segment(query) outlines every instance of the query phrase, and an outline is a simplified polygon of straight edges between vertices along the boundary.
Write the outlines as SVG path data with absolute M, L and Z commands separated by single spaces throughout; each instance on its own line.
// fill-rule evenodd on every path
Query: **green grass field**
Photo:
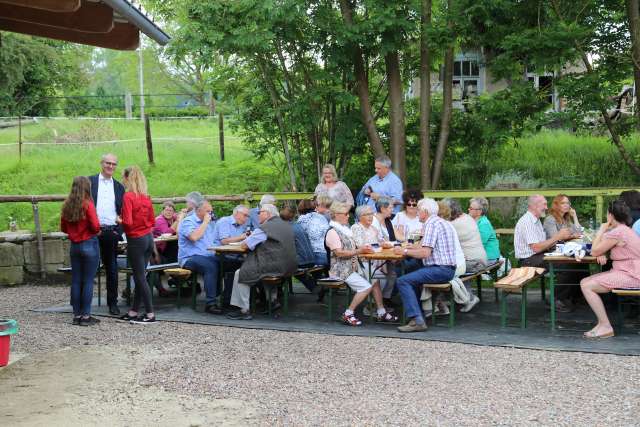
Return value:
M 118 139 L 143 139 L 139 141 L 89 145 L 23 145 L 22 161 L 18 161 L 18 146 L 10 144 L 17 140 L 17 130 L 13 128 L 0 130 L 0 194 L 67 194 L 72 178 L 77 175 L 86 175 L 98 173 L 101 154 L 111 151 L 119 156 L 118 179 L 125 165 L 137 164 L 142 167 L 149 181 L 149 190 L 153 197 L 183 195 L 194 190 L 209 194 L 233 194 L 248 191 L 271 191 L 282 188 L 282 174 L 266 161 L 256 161 L 251 154 L 242 147 L 240 141 L 228 131 L 225 132 L 225 162 L 220 161 L 219 154 L 217 122 L 206 120 L 179 120 L 153 121 L 151 125 L 154 142 L 154 166 L 148 165 L 143 123 L 136 121 L 89 121 L 48 120 L 36 125 L 28 125 L 23 128 L 23 141 L 45 142 L 68 135 L 67 140 L 100 141 Z M 32 214 L 30 205 L 24 203 L 0 204 L 0 229 L 6 229 L 9 216 L 16 217 L 21 228 L 31 228 Z M 57 230 L 59 203 L 41 203 L 41 213 L 44 229 Z M 210 137 L 206 140 L 190 140 L 190 138 Z

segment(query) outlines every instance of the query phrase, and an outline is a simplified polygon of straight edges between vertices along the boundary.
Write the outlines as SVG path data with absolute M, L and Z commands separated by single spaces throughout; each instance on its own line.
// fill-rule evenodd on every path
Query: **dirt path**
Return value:
M 4 368 L 0 368 L 0 389 L 2 393 L 0 400 L 0 425 L 9 426 L 96 426 L 100 425 L 163 426 L 245 425 L 258 423 L 259 414 L 254 405 L 239 400 L 207 399 L 195 398 L 140 385 L 138 381 L 139 369 L 156 357 L 148 352 L 126 351 L 122 348 L 111 346 L 83 346 L 24 357 Z

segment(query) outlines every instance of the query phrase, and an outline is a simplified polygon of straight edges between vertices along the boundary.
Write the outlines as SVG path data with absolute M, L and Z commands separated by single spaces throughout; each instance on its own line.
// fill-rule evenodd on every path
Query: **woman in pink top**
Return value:
M 630 209 L 622 200 L 616 200 L 610 204 L 607 216 L 607 222 L 601 226 L 594 239 L 591 254 L 597 257 L 600 264 L 606 263 L 607 259 L 605 255 L 609 251 L 609 256 L 613 262 L 612 270 L 590 276 L 581 281 L 581 288 L 586 300 L 596 315 L 598 323 L 594 328 L 584 334 L 585 338 L 605 338 L 614 336 L 614 332 L 601 299 L 598 294 L 607 293 L 616 288 L 640 288 L 640 238 L 629 226 L 631 222 Z

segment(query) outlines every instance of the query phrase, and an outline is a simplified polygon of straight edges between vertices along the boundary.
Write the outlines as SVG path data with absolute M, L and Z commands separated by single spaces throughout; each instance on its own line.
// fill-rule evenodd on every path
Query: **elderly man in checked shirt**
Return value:
M 514 241 L 514 251 L 520 266 L 540 267 L 545 268 L 544 261 L 544 252 L 554 247 L 557 242 L 570 239 L 572 234 L 571 229 L 567 228 L 563 228 L 550 238 L 548 240 L 540 219 L 541 217 L 545 216 L 547 208 L 547 202 L 545 197 L 541 195 L 531 195 L 528 200 L 528 210 L 518 221 L 515 228 Z M 567 286 L 563 286 L 556 289 L 557 294 L 556 311 L 562 312 L 566 312 L 570 311 L 570 305 L 567 298 L 571 290 Z
M 407 248 L 397 247 L 393 249 L 396 254 L 402 254 L 407 257 L 421 259 L 423 266 L 414 271 L 402 276 L 397 280 L 396 285 L 401 297 L 406 315 L 410 320 L 406 325 L 398 327 L 399 332 L 419 332 L 428 329 L 420 306 L 420 295 L 423 283 L 448 283 L 454 276 L 456 265 L 455 242 L 456 237 L 454 229 L 449 223 L 438 216 L 438 204 L 432 199 L 426 198 L 418 201 L 418 211 L 425 211 L 428 215 L 424 228 L 424 236 L 420 246 Z

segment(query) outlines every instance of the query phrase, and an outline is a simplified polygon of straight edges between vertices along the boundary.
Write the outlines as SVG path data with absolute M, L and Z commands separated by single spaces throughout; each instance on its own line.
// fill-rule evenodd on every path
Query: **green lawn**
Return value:
M 220 161 L 219 154 L 217 122 L 208 120 L 187 120 L 153 121 L 151 125 L 154 142 L 154 166 L 148 165 L 143 123 L 136 121 L 88 121 L 48 120 L 35 125 L 28 125 L 23 128 L 24 141 L 50 141 L 67 136 L 65 140 L 100 141 L 118 139 L 143 139 L 139 141 L 92 145 L 24 145 L 22 161 L 18 162 L 18 146 L 8 144 L 17 141 L 17 132 L 15 128 L 0 130 L 0 194 L 64 194 L 68 192 L 73 176 L 98 173 L 100 157 L 103 153 L 112 152 L 119 156 L 118 178 L 125 165 L 137 164 L 142 167 L 149 181 L 149 191 L 152 196 L 167 196 L 182 195 L 194 190 L 207 194 L 229 194 L 247 191 L 271 191 L 282 188 L 282 174 L 266 161 L 256 161 L 250 152 L 243 149 L 239 140 L 229 130 L 225 130 L 225 162 Z M 15 217 L 22 227 L 31 228 L 32 215 L 30 204 L 0 204 L 0 229 L 6 229 L 9 215 Z M 43 227 L 49 230 L 58 229 L 59 203 L 43 203 L 41 208 Z M 189 140 L 203 137 L 211 137 L 206 140 Z

